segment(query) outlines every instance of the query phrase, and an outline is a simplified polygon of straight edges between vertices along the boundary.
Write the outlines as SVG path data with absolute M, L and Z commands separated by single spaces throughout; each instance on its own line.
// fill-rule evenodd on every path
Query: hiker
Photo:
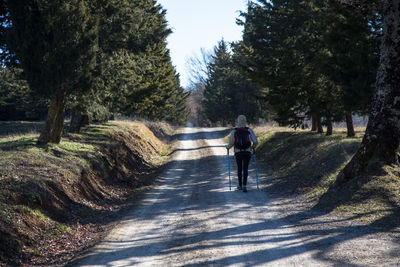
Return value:
M 251 157 L 251 154 L 254 150 L 258 143 L 257 139 L 254 133 L 251 129 L 247 127 L 247 123 L 245 115 L 239 115 L 237 119 L 237 127 L 231 131 L 229 138 L 229 144 L 225 146 L 229 150 L 233 145 L 236 159 L 238 171 L 238 183 L 237 190 L 243 190 L 243 192 L 247 192 L 247 187 L 246 189 L 248 174 L 248 168 Z

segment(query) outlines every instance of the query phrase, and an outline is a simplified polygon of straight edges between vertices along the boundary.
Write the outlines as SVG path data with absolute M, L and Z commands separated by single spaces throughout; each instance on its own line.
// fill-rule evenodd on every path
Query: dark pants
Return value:
M 236 163 L 237 161 L 238 175 L 238 180 L 239 186 L 245 186 L 247 185 L 248 171 L 249 164 L 251 157 L 251 153 L 247 151 L 242 151 L 244 152 L 239 152 L 235 153 Z M 243 184 L 242 181 L 242 177 L 243 179 Z

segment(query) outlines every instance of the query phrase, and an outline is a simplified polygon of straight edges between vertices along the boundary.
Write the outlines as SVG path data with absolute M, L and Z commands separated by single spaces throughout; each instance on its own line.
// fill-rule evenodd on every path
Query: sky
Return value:
M 239 11 L 245 11 L 247 0 L 157 0 L 167 11 L 167 18 L 169 25 L 173 32 L 168 39 L 168 47 L 170 51 L 173 64 L 180 75 L 181 81 L 181 85 L 185 88 L 188 84 L 188 71 L 186 65 L 187 58 L 200 54 L 200 49 L 203 48 L 210 51 L 222 38 L 228 42 L 240 40 L 241 38 L 243 27 L 236 25 L 236 20 L 239 16 Z

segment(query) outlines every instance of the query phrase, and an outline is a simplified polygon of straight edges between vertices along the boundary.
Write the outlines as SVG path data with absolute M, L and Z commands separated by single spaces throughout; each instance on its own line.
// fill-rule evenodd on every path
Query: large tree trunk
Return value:
M 317 117 L 315 113 L 312 113 L 311 117 L 312 121 L 312 126 L 311 131 L 317 131 Z
M 333 134 L 333 125 L 331 116 L 328 115 L 327 118 L 327 129 L 326 136 L 329 136 Z
M 363 172 L 372 158 L 376 159 L 385 164 L 399 164 L 399 159 L 397 154 L 400 142 L 400 0 L 385 0 L 383 11 L 383 35 L 381 47 L 381 53 L 380 64 L 377 76 L 376 89 L 372 104 L 372 107 L 366 131 L 361 144 L 357 152 L 339 175 L 335 183 L 340 184 L 358 176 Z
M 317 131 L 318 133 L 322 133 L 324 132 L 323 129 L 322 123 L 322 119 L 320 114 L 318 114 L 317 113 L 316 118 Z
M 64 97 L 61 95 L 55 95 L 51 100 L 45 125 L 38 139 L 38 144 L 46 144 L 50 142 L 53 143 L 59 143 L 61 139 L 62 129 L 63 131 L 64 117 Z
M 353 119 L 352 115 L 350 111 L 346 111 L 345 118 L 346 118 L 347 132 L 347 136 L 350 137 L 354 137 L 355 135 L 353 120 Z

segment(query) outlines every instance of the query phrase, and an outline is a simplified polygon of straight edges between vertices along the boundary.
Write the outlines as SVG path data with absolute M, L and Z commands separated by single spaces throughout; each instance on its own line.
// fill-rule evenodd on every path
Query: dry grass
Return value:
M 58 249 L 66 242 L 73 244 L 76 237 L 79 241 L 84 236 L 96 231 L 96 224 L 107 218 L 107 212 L 111 212 L 124 202 L 125 199 L 150 183 L 146 177 L 164 162 L 170 148 L 158 139 L 144 123 L 129 121 L 115 121 L 103 124 L 94 124 L 84 128 L 80 134 L 66 134 L 59 145 L 50 144 L 41 146 L 36 144 L 40 124 L 23 122 L 1 123 L 0 140 L 0 209 L 0 267 L 3 261 L 14 264 L 33 263 L 41 265 L 70 257 L 78 247 L 72 246 L 68 249 Z M 81 247 L 89 244 L 78 241 Z
M 291 194 L 300 194 L 311 200 L 318 202 L 315 208 L 343 216 L 352 217 L 368 223 L 377 223 L 384 220 L 386 225 L 400 226 L 398 217 L 400 202 L 400 168 L 396 166 L 381 166 L 379 174 L 375 171 L 352 181 L 339 188 L 332 187 L 338 174 L 357 150 L 364 132 L 363 128 L 356 128 L 356 138 L 347 138 L 345 129 L 336 129 L 332 137 L 306 131 L 275 127 L 260 127 L 254 130 L 259 137 L 258 157 L 264 161 L 273 175 L 274 180 L 269 189 L 279 192 L 284 191 Z

